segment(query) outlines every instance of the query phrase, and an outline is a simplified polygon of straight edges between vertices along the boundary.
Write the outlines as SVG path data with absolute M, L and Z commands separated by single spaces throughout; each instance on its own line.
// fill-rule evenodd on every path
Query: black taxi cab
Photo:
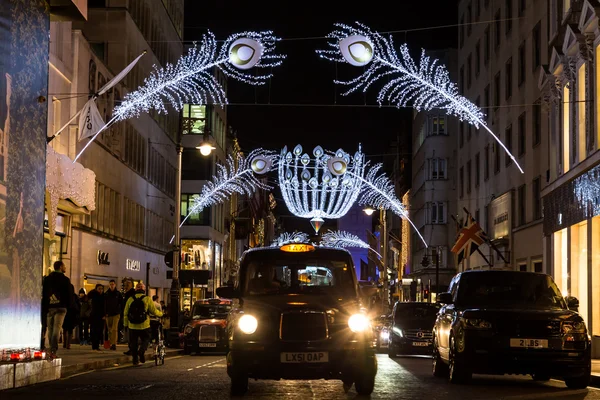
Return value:
M 433 331 L 433 376 L 446 376 L 453 383 L 464 383 L 470 380 L 473 373 L 494 374 L 514 374 L 531 375 L 534 380 L 546 381 L 553 377 L 563 379 L 569 388 L 585 388 L 590 381 L 591 369 L 591 341 L 584 320 L 573 308 L 579 304 L 575 298 L 565 299 L 550 276 L 545 274 L 513 271 L 463 271 L 454 277 L 449 287 L 449 293 L 440 293 L 438 300 L 442 306 L 437 316 Z
M 184 354 L 207 352 L 226 352 L 228 348 L 228 337 L 226 331 L 227 321 L 227 317 L 232 308 L 232 301 L 229 299 L 203 299 L 195 302 L 192 308 L 191 320 L 184 328 Z
M 348 391 L 354 383 L 357 393 L 368 395 L 373 391 L 377 367 L 374 349 L 372 328 L 366 313 L 360 302 L 356 276 L 351 256 L 346 250 L 314 246 L 310 244 L 294 243 L 278 247 L 251 249 L 242 256 L 238 277 L 234 287 L 222 287 L 217 289 L 218 296 L 240 299 L 230 313 L 227 329 L 229 337 L 229 352 L 227 356 L 227 372 L 231 380 L 231 394 L 239 395 L 247 392 L 249 379 L 336 379 L 342 381 L 344 390 Z

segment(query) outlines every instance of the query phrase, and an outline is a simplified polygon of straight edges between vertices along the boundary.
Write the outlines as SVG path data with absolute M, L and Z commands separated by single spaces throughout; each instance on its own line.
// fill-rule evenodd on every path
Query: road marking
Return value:
M 71 375 L 67 377 L 63 378 L 60 379 L 62 380 L 66 380 L 75 377 L 91 373 L 95 371 L 96 370 L 91 370 L 87 371 Z
M 144 386 L 138 389 L 139 391 L 144 390 L 153 386 L 153 384 L 149 384 L 149 385 Z
M 187 369 L 187 371 L 192 371 L 193 369 L 194 368 L 191 368 Z

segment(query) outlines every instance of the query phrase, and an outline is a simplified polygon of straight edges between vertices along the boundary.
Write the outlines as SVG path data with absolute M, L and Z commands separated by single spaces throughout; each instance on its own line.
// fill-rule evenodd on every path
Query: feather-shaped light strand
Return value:
M 347 248 L 363 248 L 372 250 L 375 253 L 381 258 L 381 254 L 371 247 L 364 241 L 357 236 L 348 232 L 344 231 L 330 231 L 322 235 L 321 245 L 326 247 Z
M 257 189 L 270 190 L 272 187 L 260 180 L 255 175 L 251 165 L 252 161 L 255 157 L 272 158 L 276 157 L 270 152 L 262 149 L 258 149 L 251 152 L 247 157 L 239 156 L 235 159 L 229 155 L 226 165 L 217 164 L 217 173 L 212 179 L 204 185 L 200 194 L 194 201 L 187 214 L 179 226 L 181 228 L 191 215 L 213 205 L 222 203 L 226 201 L 235 193 L 243 195 L 252 195 Z
M 359 205 L 368 205 L 377 208 L 389 210 L 400 217 L 406 219 L 413 228 L 426 247 L 428 246 L 425 240 L 420 232 L 409 217 L 406 207 L 402 204 L 401 200 L 396 197 L 394 185 L 385 174 L 377 175 L 382 166 L 382 164 L 375 164 L 364 177 L 359 177 L 362 183 L 361 194 L 359 200 Z
M 114 123 L 138 116 L 151 110 L 155 110 L 159 113 L 167 114 L 166 104 L 170 104 L 175 110 L 180 111 L 185 104 L 206 104 L 210 103 L 222 105 L 227 104 L 227 99 L 225 91 L 212 71 L 214 67 L 218 68 L 228 77 L 253 85 L 264 85 L 273 75 L 269 73 L 252 75 L 239 71 L 230 61 L 230 48 L 233 43 L 241 38 L 249 38 L 261 48 L 251 49 L 255 52 L 260 52 L 260 59 L 252 67 L 261 68 L 275 67 L 280 65 L 285 57 L 275 53 L 275 45 L 278 40 L 270 30 L 262 32 L 244 32 L 232 35 L 219 47 L 213 33 L 209 32 L 204 35 L 199 46 L 194 46 L 174 64 L 168 64 L 162 68 L 154 66 L 154 71 L 144 81 L 144 85 L 126 95 L 121 104 L 116 106 L 113 111 L 113 117 L 93 136 L 75 158 L 74 163 L 100 133 L 107 129 Z
M 301 232 L 295 232 L 291 233 L 287 232 L 284 232 L 277 237 L 273 242 L 272 247 L 277 247 L 282 246 L 286 244 L 293 243 L 309 243 L 309 237 L 307 233 Z
M 450 79 L 448 71 L 444 65 L 438 64 L 438 60 L 432 60 L 422 51 L 419 64 L 415 63 L 406 44 L 400 45 L 400 55 L 395 51 L 392 36 L 384 37 L 363 24 L 356 22 L 356 26 L 341 24 L 335 24 L 336 29 L 326 37 L 336 40 L 328 43 L 331 49 L 316 51 L 321 58 L 338 62 L 348 62 L 342 51 L 341 46 L 349 45 L 343 40 L 355 35 L 363 37 L 367 40 L 350 43 L 350 46 L 362 46 L 372 57 L 368 66 L 360 76 L 347 81 L 334 80 L 335 83 L 350 87 L 343 95 L 347 95 L 359 90 L 366 92 L 371 86 L 384 78 L 389 80 L 379 91 L 377 101 L 380 106 L 387 101 L 399 107 L 407 106 L 410 102 L 417 111 L 427 111 L 437 108 L 445 110 L 447 114 L 455 116 L 478 129 L 482 127 L 495 139 L 513 161 L 521 173 L 524 172 L 515 157 L 494 132 L 489 128 L 484 120 L 485 116 L 480 107 L 476 105 L 458 93 L 457 87 Z

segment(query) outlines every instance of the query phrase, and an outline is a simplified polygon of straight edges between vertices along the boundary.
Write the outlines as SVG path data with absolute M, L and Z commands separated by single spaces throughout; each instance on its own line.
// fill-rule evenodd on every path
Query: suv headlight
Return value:
M 565 334 L 586 333 L 586 327 L 584 322 L 563 322 L 562 325 L 562 333 Z
M 368 319 L 365 315 L 361 314 L 355 314 L 350 317 L 348 321 L 348 325 L 351 330 L 356 333 L 365 331 L 369 326 L 370 324 Z
M 466 328 L 481 329 L 491 329 L 493 325 L 489 322 L 485 320 L 481 319 L 477 319 L 465 318 L 464 321 Z
M 241 316 L 238 321 L 238 326 L 241 331 L 246 334 L 251 334 L 255 332 L 257 328 L 258 322 L 256 318 L 254 316 L 246 314 L 246 315 Z
M 191 325 L 187 325 L 184 330 L 185 335 L 186 334 L 190 334 L 192 332 L 193 328 Z

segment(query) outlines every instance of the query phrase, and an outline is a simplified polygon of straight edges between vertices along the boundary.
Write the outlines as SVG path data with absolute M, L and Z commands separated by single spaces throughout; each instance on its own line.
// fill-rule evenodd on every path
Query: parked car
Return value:
M 571 309 L 578 306 L 578 301 L 574 298 L 565 299 L 551 277 L 545 274 L 510 271 L 487 271 L 465 271 L 454 277 L 449 287 L 449 293 L 441 293 L 438 299 L 443 306 L 439 313 L 434 327 L 433 362 L 433 375 L 438 376 L 448 376 L 451 382 L 468 382 L 474 373 L 497 374 L 531 374 L 534 380 L 545 381 L 555 376 L 563 379 L 569 388 L 586 388 L 590 380 L 591 368 L 591 340 L 582 317 Z
M 365 310 L 360 303 L 356 275 L 351 255 L 346 250 L 312 246 L 308 244 L 296 243 L 279 247 L 252 249 L 243 254 L 235 287 L 222 287 L 216 290 L 219 296 L 240 299 L 239 304 L 232 309 L 227 327 L 229 339 L 229 352 L 227 356 L 227 372 L 231 380 L 231 394 L 238 395 L 247 392 L 249 379 L 342 379 L 346 391 L 354 384 L 357 392 L 365 396 L 373 392 L 377 365 L 373 344 L 372 328 Z
M 388 354 L 391 359 L 399 354 L 431 355 L 432 349 L 432 333 L 437 314 L 440 309 L 440 305 L 435 303 L 417 302 L 397 302 L 394 307 L 393 314 L 390 343 L 388 350 Z
M 207 352 L 226 352 L 228 349 L 228 340 L 226 331 L 227 321 L 227 317 L 232 308 L 232 301 L 228 299 L 207 299 L 196 301 L 193 306 L 191 316 L 191 320 L 184 328 L 184 354 Z
M 390 334 L 391 328 L 391 315 L 381 315 L 373 320 L 372 323 L 373 327 L 374 345 L 377 351 L 379 351 L 382 349 L 387 349 L 389 345 Z

